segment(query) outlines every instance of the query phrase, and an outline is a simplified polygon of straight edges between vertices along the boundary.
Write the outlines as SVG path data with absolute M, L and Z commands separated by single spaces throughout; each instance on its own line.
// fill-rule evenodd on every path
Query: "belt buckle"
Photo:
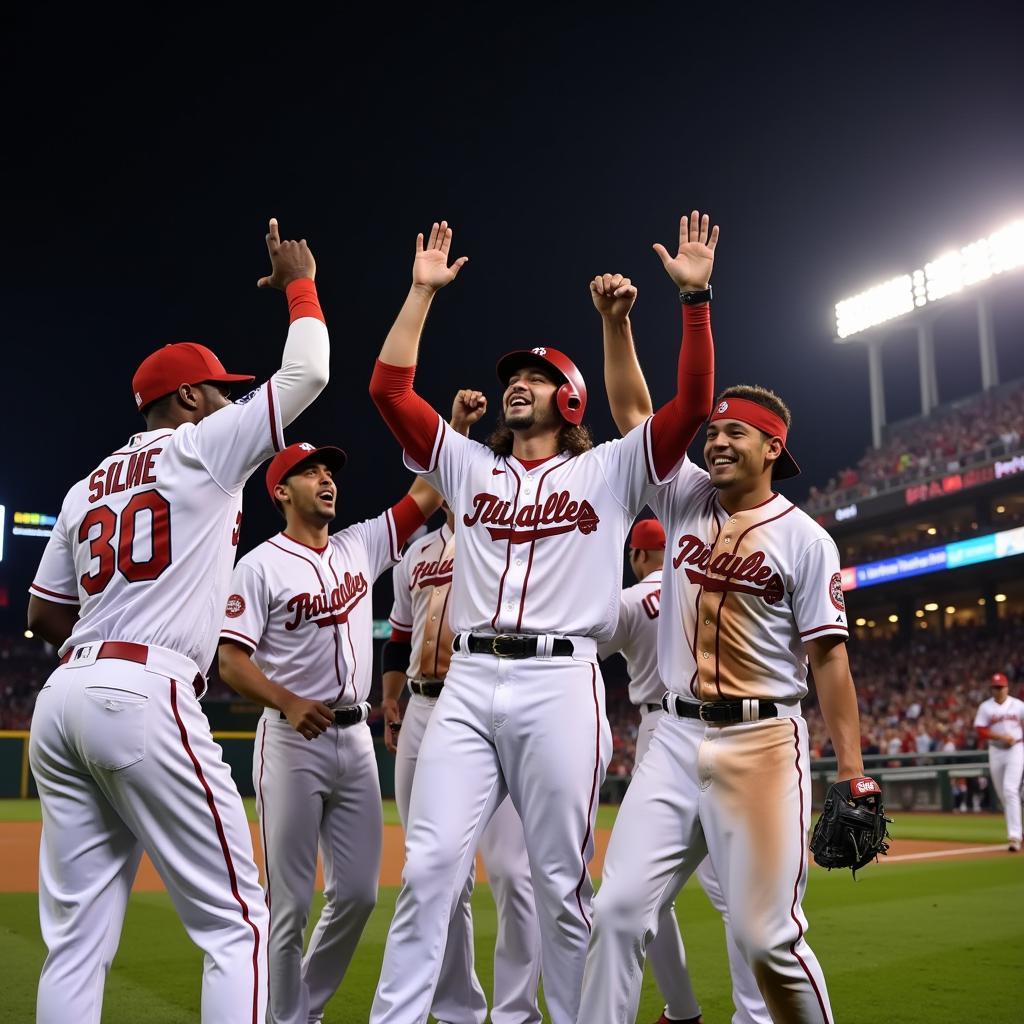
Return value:
M 492 638 L 491 643 L 491 653 L 495 656 L 501 658 L 506 658 L 513 657 L 513 654 L 508 652 L 504 653 L 499 649 L 500 642 L 504 640 L 515 640 L 515 636 L 511 634 L 499 634 Z
M 713 719 L 705 717 L 705 708 L 712 706 L 707 702 L 701 702 L 698 706 L 698 719 L 705 724 L 715 724 Z

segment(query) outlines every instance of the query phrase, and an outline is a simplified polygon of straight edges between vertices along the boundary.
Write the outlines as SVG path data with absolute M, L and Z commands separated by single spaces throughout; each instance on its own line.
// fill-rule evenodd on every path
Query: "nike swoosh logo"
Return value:
M 503 475 L 504 475 L 506 471 L 502 470 L 494 469 L 492 469 L 492 476 Z

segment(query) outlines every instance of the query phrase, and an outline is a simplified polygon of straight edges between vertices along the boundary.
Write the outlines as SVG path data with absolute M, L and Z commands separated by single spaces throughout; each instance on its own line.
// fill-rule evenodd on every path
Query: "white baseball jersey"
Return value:
M 849 637 L 837 548 L 827 533 L 802 511 L 778 493 L 757 507 L 730 516 L 722 507 L 708 473 L 687 460 L 670 486 L 657 493 L 652 505 L 667 534 L 658 649 L 660 671 L 669 689 L 702 700 L 753 698 L 792 702 L 806 696 L 807 660 L 803 645 L 806 640 L 831 635 Z
M 605 443 L 576 457 L 564 452 L 528 470 L 516 457 L 498 457 L 487 447 L 456 432 L 440 419 L 428 467 L 419 467 L 407 452 L 406 465 L 427 478 L 455 510 L 460 551 L 453 582 L 450 619 L 454 631 L 546 633 L 595 637 L 598 641 L 611 637 L 617 621 L 620 592 L 620 570 L 625 536 L 637 512 L 650 500 L 660 484 L 673 477 L 677 466 L 663 479 L 657 479 L 650 442 L 651 418 L 621 439 Z
M 438 530 L 430 532 L 411 544 L 393 574 L 394 602 L 390 617 L 391 627 L 411 634 L 411 656 L 407 676 L 417 680 L 444 680 L 450 663 L 453 637 L 448 621 L 448 611 L 454 567 L 455 541 L 453 532 L 445 522 Z
M 1024 701 L 1009 695 L 1001 705 L 992 698 L 987 699 L 979 706 L 974 723 L 976 728 L 988 728 L 993 736 L 1005 740 L 1013 740 L 1020 741 L 1024 736 Z
M 225 407 L 194 424 L 137 433 L 68 492 L 29 592 L 55 604 L 81 605 L 81 615 L 60 653 L 85 642 L 119 640 L 168 648 L 189 657 L 205 673 L 213 659 L 239 533 L 243 485 L 256 467 L 284 445 L 276 387 L 272 379 L 243 399 Z M 323 325 L 307 317 L 299 323 Z
M 599 657 L 605 658 L 620 651 L 626 660 L 630 681 L 628 689 L 630 701 L 636 706 L 659 703 L 666 690 L 658 669 L 657 656 L 657 639 L 662 580 L 662 570 L 656 570 L 634 585 L 623 590 L 617 627 L 611 638 L 598 647 Z
M 314 549 L 280 533 L 241 558 L 231 579 L 231 592 L 219 617 L 224 622 L 219 636 L 251 648 L 254 662 L 268 678 L 303 698 L 350 706 L 366 700 L 372 680 L 372 585 L 381 573 L 400 559 L 392 508 L 374 519 L 360 522 L 331 535 L 324 549 Z

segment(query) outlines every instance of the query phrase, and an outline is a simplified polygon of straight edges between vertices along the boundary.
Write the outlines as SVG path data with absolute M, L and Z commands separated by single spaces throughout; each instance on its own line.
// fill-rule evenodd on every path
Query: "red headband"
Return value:
M 772 437 L 779 437 L 785 447 L 787 436 L 787 428 L 784 421 L 777 415 L 765 407 L 753 401 L 741 398 L 731 397 L 720 401 L 710 418 L 709 422 L 725 419 L 737 420 L 755 427 Z

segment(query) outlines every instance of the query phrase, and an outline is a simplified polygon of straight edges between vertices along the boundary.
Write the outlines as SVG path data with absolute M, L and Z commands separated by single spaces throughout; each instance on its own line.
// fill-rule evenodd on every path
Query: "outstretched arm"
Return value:
M 696 304 L 683 303 L 683 336 L 677 370 L 677 392 L 674 398 L 655 413 L 651 427 L 651 435 L 655 470 L 659 477 L 665 476 L 682 458 L 701 425 L 711 412 L 714 395 L 714 353 L 710 322 L 709 302 Z M 653 245 L 667 272 L 681 293 L 704 291 L 709 285 L 719 233 L 718 226 L 709 229 L 709 217 L 693 210 L 689 218 L 681 217 L 678 250 L 673 258 L 661 244 Z
M 597 275 L 590 284 L 592 299 L 602 318 L 605 387 L 612 415 L 618 429 L 624 435 L 647 419 L 653 411 L 650 394 L 636 354 L 629 315 L 638 291 L 630 280 L 619 274 Z
M 370 382 L 370 395 L 388 426 L 405 450 L 421 465 L 427 465 L 437 430 L 438 414 L 413 389 L 420 337 L 434 294 L 453 280 L 469 258 L 461 256 L 449 268 L 448 260 L 453 233 L 446 221 L 434 224 L 426 248 L 422 233 L 417 236 L 412 285 L 404 303 L 383 345 Z

